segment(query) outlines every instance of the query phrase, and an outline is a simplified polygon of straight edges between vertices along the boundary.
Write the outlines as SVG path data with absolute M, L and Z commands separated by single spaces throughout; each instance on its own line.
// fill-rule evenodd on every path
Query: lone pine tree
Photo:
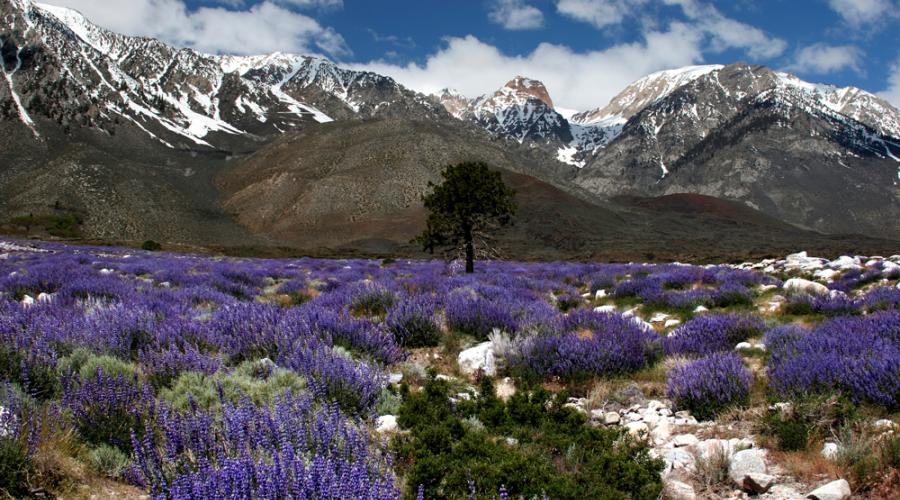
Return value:
M 414 241 L 420 243 L 425 251 L 433 252 L 436 247 L 443 246 L 458 247 L 461 243 L 465 249 L 467 274 L 474 271 L 475 248 L 474 238 L 476 234 L 507 224 L 515 212 L 514 191 L 505 185 L 499 172 L 491 170 L 488 165 L 482 162 L 465 162 L 446 167 L 441 174 L 443 180 L 440 184 L 428 183 L 432 193 L 423 196 L 424 206 L 429 212 L 425 230 Z

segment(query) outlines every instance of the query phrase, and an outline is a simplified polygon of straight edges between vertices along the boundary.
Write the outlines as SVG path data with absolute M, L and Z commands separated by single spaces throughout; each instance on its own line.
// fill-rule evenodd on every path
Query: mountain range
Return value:
M 897 182 L 900 159 L 900 111 L 864 90 L 806 83 L 792 75 L 746 64 L 697 66 L 658 72 L 634 82 L 604 106 L 574 113 L 555 107 L 550 90 L 537 80 L 518 75 L 495 92 L 471 99 L 449 89 L 433 96 L 416 93 L 387 76 L 344 68 L 322 57 L 278 53 L 262 56 L 222 56 L 175 48 L 153 39 L 120 35 L 96 26 L 75 11 L 24 0 L 6 0 L 0 7 L 0 51 L 4 77 L 0 84 L 0 229 L 28 234 L 74 213 L 81 238 L 139 241 L 152 238 L 174 243 L 220 247 L 253 246 L 385 251 L 411 250 L 407 242 L 424 220 L 420 197 L 445 164 L 470 158 L 488 160 L 519 188 L 520 215 L 503 237 L 513 253 L 546 257 L 627 254 L 679 243 L 687 253 L 707 253 L 710 242 L 757 253 L 804 244 L 832 248 L 865 245 L 890 249 L 900 237 L 900 201 Z

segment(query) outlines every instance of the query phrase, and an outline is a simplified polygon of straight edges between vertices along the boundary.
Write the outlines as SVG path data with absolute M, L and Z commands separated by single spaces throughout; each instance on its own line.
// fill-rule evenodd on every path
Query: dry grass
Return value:
M 702 488 L 710 492 L 718 491 L 725 484 L 728 478 L 729 457 L 724 447 L 720 445 L 713 445 L 708 454 L 694 453 L 695 462 L 694 465 L 694 478 L 697 484 Z
M 822 481 L 826 479 L 836 479 L 843 476 L 843 468 L 833 461 L 826 458 L 819 453 L 821 449 L 821 443 L 817 443 L 808 450 L 787 452 L 779 451 L 770 451 L 769 456 L 770 460 L 784 468 L 790 476 L 802 482 L 809 484 Z

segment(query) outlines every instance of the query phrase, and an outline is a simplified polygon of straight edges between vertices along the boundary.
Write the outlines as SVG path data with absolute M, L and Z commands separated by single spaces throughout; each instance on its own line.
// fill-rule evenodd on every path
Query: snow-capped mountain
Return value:
M 391 79 L 374 73 L 345 70 L 320 57 L 280 53 L 247 57 L 209 55 L 186 49 L 177 49 L 153 39 L 125 36 L 97 27 L 74 10 L 22 0 L 10 0 L 0 7 L 4 21 L 3 54 L 5 89 L 13 104 L 3 111 L 6 116 L 16 117 L 39 137 L 44 118 L 66 127 L 87 125 L 112 133 L 125 122 L 168 146 L 227 148 L 233 143 L 270 137 L 302 124 L 327 122 L 336 119 L 389 115 L 394 113 L 432 117 L 441 111 L 426 98 L 404 88 Z
M 343 68 L 321 57 L 280 53 L 243 57 L 210 55 L 170 46 L 153 39 L 125 36 L 97 27 L 75 11 L 21 0 L 0 2 L 2 75 L 0 88 L 0 213 L 7 217 L 43 211 L 48 206 L 69 206 L 92 223 L 97 237 L 146 234 L 145 225 L 213 236 L 232 230 L 230 215 L 222 213 L 216 176 L 292 130 L 298 130 L 276 146 L 287 148 L 309 134 L 342 151 L 344 139 L 399 144 L 392 127 L 354 127 L 349 121 L 392 119 L 416 123 L 431 157 L 452 160 L 467 149 L 447 137 L 467 138 L 483 156 L 529 166 L 521 172 L 598 202 L 619 195 L 656 196 L 675 193 L 696 193 L 735 200 L 779 219 L 824 232 L 860 232 L 900 238 L 898 171 L 900 152 L 900 111 L 865 90 L 806 83 L 791 75 L 745 64 L 697 66 L 658 72 L 632 83 L 603 107 L 578 113 L 556 108 L 549 90 L 539 81 L 519 75 L 495 92 L 471 99 L 449 89 L 433 97 L 411 91 L 387 76 Z M 397 157 L 389 148 L 378 148 L 379 153 L 355 158 L 347 176 L 365 177 L 374 163 L 390 170 Z M 382 183 L 392 204 L 408 206 L 416 202 L 419 185 Z M 324 177 L 347 157 L 320 162 L 327 152 L 304 149 L 304 163 Z M 298 211 L 304 201 L 294 201 L 271 218 Z M 284 173 L 277 181 L 288 186 L 296 179 Z M 279 151 L 278 158 L 292 158 L 292 151 Z M 333 196 L 350 196 L 336 187 Z

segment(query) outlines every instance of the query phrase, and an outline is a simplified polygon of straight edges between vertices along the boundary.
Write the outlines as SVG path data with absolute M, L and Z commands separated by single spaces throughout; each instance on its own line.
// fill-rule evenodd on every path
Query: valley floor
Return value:
M 782 258 L 725 265 L 478 261 L 475 274 L 465 274 L 459 262 L 393 259 L 256 259 L 4 239 L 0 245 L 0 493 L 14 496 L 209 498 L 660 498 L 897 498 L 900 489 L 900 257 L 844 256 L 830 261 L 798 253 Z

